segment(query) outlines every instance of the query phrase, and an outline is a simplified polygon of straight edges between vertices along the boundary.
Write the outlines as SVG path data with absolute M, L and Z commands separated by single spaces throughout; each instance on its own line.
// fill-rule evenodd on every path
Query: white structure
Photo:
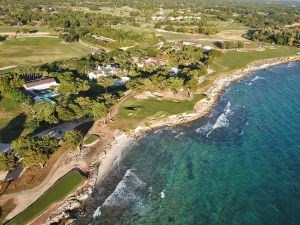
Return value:
M 131 79 L 132 78 L 128 77 L 124 76 L 125 77 L 121 77 L 121 81 L 124 83 L 125 83 Z
M 165 17 L 163 16 L 152 16 L 151 19 L 155 21 L 160 21 L 165 19 Z
M 212 47 L 210 46 L 204 46 L 203 48 L 205 52 L 208 52 L 212 50 Z
M 111 65 L 103 66 L 98 65 L 97 69 L 96 71 L 92 71 L 88 73 L 88 76 L 90 80 L 96 79 L 102 77 L 108 77 L 117 75 L 117 72 L 118 68 Z
M 175 67 L 173 67 L 168 70 L 169 74 L 174 75 L 176 75 L 183 70 L 180 69 Z
M 53 86 L 59 86 L 60 84 L 56 82 L 57 81 L 53 78 L 44 78 L 42 79 L 41 79 L 26 83 L 25 85 L 24 83 L 24 88 L 27 90 L 44 90 L 48 89 Z
M 92 71 L 88 73 L 88 76 L 90 80 L 95 79 L 102 77 L 106 77 L 110 76 L 103 71 Z

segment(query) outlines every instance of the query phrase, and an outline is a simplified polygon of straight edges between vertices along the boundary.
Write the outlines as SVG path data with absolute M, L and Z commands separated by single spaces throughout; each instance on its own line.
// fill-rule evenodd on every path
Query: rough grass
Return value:
M 196 95 L 195 99 L 191 101 L 183 101 L 161 100 L 158 98 L 150 98 L 146 100 L 141 101 L 136 99 L 132 97 L 127 99 L 120 108 L 117 117 L 118 117 L 118 121 L 123 127 L 130 128 L 134 128 L 138 123 L 143 121 L 148 118 L 154 119 L 170 115 L 179 114 L 185 112 L 189 112 L 193 110 L 195 103 L 206 96 L 200 95 Z
M 66 175 L 59 180 L 41 197 L 34 203 L 22 212 L 9 222 L 6 224 L 15 225 L 21 225 L 26 224 L 31 221 L 42 213 L 54 203 L 61 201 L 70 193 L 76 189 L 86 178 L 77 171 L 72 171 Z
M 0 215 L 0 224 L 4 224 L 5 219 L 8 214 L 16 207 L 16 203 L 11 199 L 7 201 L 2 205 L 0 206 L 1 210 Z
M 2 45 L 0 45 L 0 68 L 3 67 L 15 65 L 19 66 L 43 64 L 57 60 L 61 60 L 76 57 L 80 57 L 85 55 L 89 53 L 90 49 L 84 46 L 77 42 L 68 44 L 61 43 L 61 41 L 57 38 L 52 38 L 41 37 L 37 38 L 30 38 L 22 39 L 8 40 L 4 41 Z
M 47 27 L 43 27 L 27 26 L 0 26 L 0 32 L 15 32 L 19 30 L 21 31 L 22 29 L 37 30 L 40 32 L 48 32 L 50 33 L 55 32 Z
M 87 145 L 91 144 L 95 142 L 99 139 L 99 137 L 95 135 L 90 135 L 84 140 L 83 144 Z

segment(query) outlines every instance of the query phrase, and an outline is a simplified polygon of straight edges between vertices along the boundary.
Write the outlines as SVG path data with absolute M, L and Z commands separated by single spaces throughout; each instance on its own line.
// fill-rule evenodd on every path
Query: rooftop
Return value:
M 36 80 L 29 82 L 24 85 L 25 88 L 30 88 L 45 84 L 56 83 L 56 80 L 53 78 L 45 78 L 37 80 Z

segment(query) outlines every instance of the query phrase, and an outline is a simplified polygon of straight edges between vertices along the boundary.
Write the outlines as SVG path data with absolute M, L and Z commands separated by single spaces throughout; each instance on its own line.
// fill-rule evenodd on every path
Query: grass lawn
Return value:
M 9 222 L 6 224 L 15 225 L 21 225 L 26 224 L 36 218 L 54 203 L 61 201 L 70 193 L 75 190 L 78 186 L 84 182 L 86 178 L 77 171 L 72 171 L 66 175 L 59 180 L 40 198 L 34 203 L 22 212 Z
M 30 38 L 22 39 L 8 40 L 1 42 L 0 47 L 0 68 L 14 65 L 21 66 L 42 64 L 54 61 L 83 56 L 90 53 L 90 49 L 84 46 L 77 42 L 66 44 L 62 43 L 58 38 L 52 38 L 41 37 L 37 38 Z
M 245 26 L 239 23 L 233 22 L 214 21 L 210 21 L 207 23 L 214 25 L 216 25 L 221 31 L 228 30 L 248 30 L 248 27 Z
M 195 103 L 206 96 L 200 95 L 196 95 L 195 99 L 191 101 L 183 101 L 179 102 L 170 100 L 160 100 L 157 98 L 150 98 L 146 100 L 142 101 L 136 99 L 132 97 L 127 99 L 120 108 L 117 117 L 118 117 L 118 121 L 122 127 L 130 128 L 134 128 L 139 123 L 143 121 L 147 118 L 152 118 L 152 119 L 164 117 L 170 115 L 179 114 L 185 112 L 189 112 L 193 110 Z
M 84 140 L 83 144 L 87 145 L 91 144 L 95 142 L 99 139 L 99 137 L 95 135 L 90 135 Z
M 130 12 L 136 11 L 138 11 L 128 6 L 124 6 L 119 8 L 114 8 L 102 6 L 99 10 L 93 12 L 97 12 L 105 14 L 111 14 L 111 15 L 123 17 L 124 16 L 129 16 L 130 14 Z
M 15 32 L 19 30 L 25 29 L 34 30 L 38 30 L 40 32 L 45 32 L 54 33 L 54 31 L 46 27 L 42 27 L 28 26 L 0 26 L 0 32 Z
M 220 58 L 219 57 L 216 61 L 219 65 L 215 65 L 213 69 L 220 69 L 224 71 L 228 71 L 245 67 L 248 64 L 256 60 L 279 57 L 290 56 L 297 54 L 300 51 L 296 48 L 286 47 L 281 47 L 281 46 L 274 49 L 268 49 L 264 51 L 249 51 L 245 52 L 237 51 L 230 51 L 226 53 Z M 224 67 L 220 67 L 221 64 Z M 221 72 L 219 71 L 217 70 L 217 72 Z M 227 69 L 223 68 L 226 67 Z
M 26 117 L 21 108 L 20 104 L 7 98 L 3 97 L 0 101 L 0 142 L 8 143 L 12 140 L 16 138 L 23 130 L 24 129 L 23 125 L 25 121 Z

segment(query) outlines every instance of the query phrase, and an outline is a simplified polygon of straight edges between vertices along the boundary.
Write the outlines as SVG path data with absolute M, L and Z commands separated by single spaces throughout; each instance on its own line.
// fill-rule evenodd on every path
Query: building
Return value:
M 178 74 L 178 73 L 182 71 L 183 70 L 175 67 L 173 67 L 169 69 L 168 72 L 170 75 L 174 75 L 173 76 Z
M 35 80 L 24 84 L 24 88 L 29 91 L 40 90 L 44 90 L 49 89 L 54 86 L 55 87 L 60 85 L 59 82 L 58 84 L 54 78 L 43 78 L 41 79 Z
M 118 65 L 112 64 L 113 65 L 100 66 L 100 64 L 97 68 L 97 70 L 92 71 L 88 73 L 88 76 L 90 80 L 96 79 L 101 77 L 105 77 L 116 76 L 118 71 L 119 70 Z

